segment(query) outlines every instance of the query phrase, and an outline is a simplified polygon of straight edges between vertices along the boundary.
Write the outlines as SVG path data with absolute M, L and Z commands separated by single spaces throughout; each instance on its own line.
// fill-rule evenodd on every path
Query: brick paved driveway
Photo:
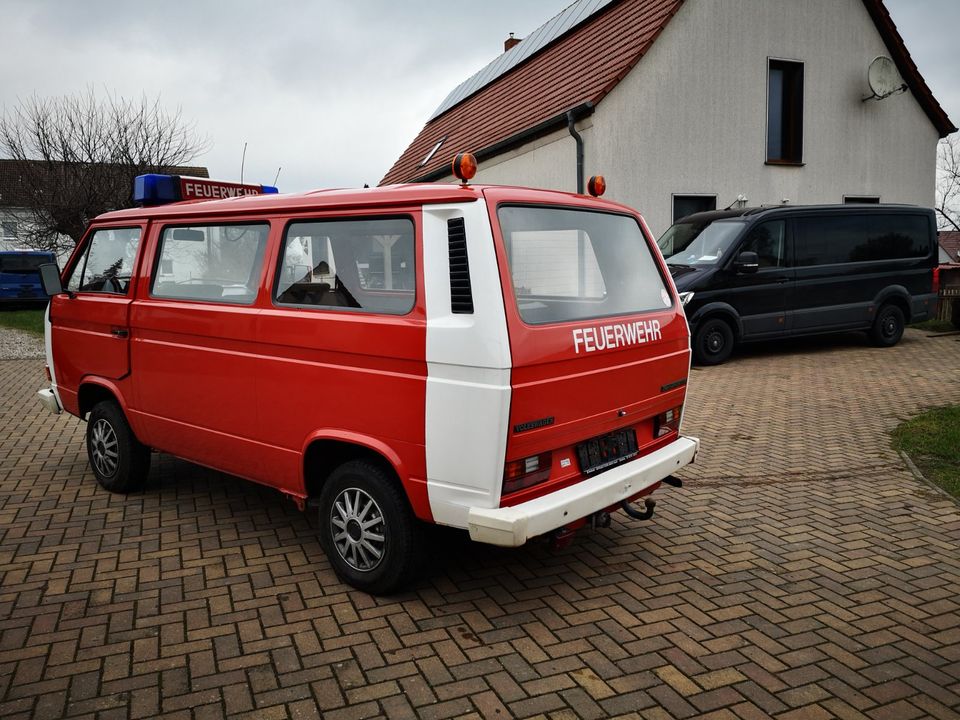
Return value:
M 41 362 L 0 361 L 0 717 L 298 717 L 599 717 L 634 713 L 643 717 L 792 717 L 949 718 L 960 710 L 960 507 L 914 480 L 888 445 L 887 431 L 922 406 L 960 400 L 960 346 L 956 337 L 930 338 L 912 330 L 894 350 L 874 350 L 855 335 L 753 350 L 725 366 L 694 371 L 687 429 L 704 439 L 702 457 L 683 490 L 661 490 L 654 522 L 615 522 L 611 529 L 579 535 L 573 546 L 556 554 L 539 544 L 508 552 L 440 535 L 433 574 L 403 596 L 377 600 L 337 583 L 307 521 L 276 493 L 161 456 L 145 492 L 124 498 L 100 491 L 87 469 L 79 421 L 43 415 L 33 396 L 41 381 Z

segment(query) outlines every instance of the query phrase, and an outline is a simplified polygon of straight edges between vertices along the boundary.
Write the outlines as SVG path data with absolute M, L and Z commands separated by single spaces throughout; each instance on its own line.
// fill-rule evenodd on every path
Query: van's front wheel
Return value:
M 701 365 L 715 365 L 725 362 L 731 355 L 735 340 L 733 330 L 728 322 L 720 318 L 714 317 L 701 322 L 694 334 L 693 343 L 693 353 L 696 362 Z
M 904 312 L 895 304 L 887 304 L 882 306 L 878 312 L 870 333 L 870 338 L 874 345 L 881 347 L 889 347 L 897 344 L 903 335 L 905 324 Z
M 101 401 L 94 406 L 89 415 L 86 436 L 86 443 L 90 465 L 99 484 L 108 491 L 118 493 L 128 493 L 141 488 L 148 474 L 150 465 L 150 449 L 137 440 L 120 407 L 114 401 Z
M 410 579 L 419 560 L 421 529 L 397 483 L 379 465 L 363 460 L 345 462 L 333 472 L 324 484 L 319 500 L 320 541 L 335 571 L 342 580 L 359 589 L 375 594 L 388 594 Z

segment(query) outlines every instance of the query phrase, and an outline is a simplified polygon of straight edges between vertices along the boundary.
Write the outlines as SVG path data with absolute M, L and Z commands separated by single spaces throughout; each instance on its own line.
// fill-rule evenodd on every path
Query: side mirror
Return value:
M 734 269 L 740 273 L 754 273 L 758 271 L 759 267 L 759 260 L 756 252 L 748 251 L 744 251 L 739 254 L 734 264 Z
M 61 281 L 59 267 L 54 263 L 46 263 L 39 266 L 41 284 L 46 295 L 49 297 L 60 294 L 64 292 Z

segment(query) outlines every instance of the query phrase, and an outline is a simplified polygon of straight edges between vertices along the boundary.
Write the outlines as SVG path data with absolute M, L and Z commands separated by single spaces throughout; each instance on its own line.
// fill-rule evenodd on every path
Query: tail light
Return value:
M 682 412 L 682 406 L 678 406 L 658 415 L 655 421 L 655 437 L 659 438 L 674 432 L 679 432 Z
M 940 267 L 933 267 L 932 284 L 932 293 L 938 295 L 940 290 Z
M 504 469 L 503 488 L 502 494 L 506 495 L 537 484 L 546 481 L 550 475 L 552 460 L 552 452 L 548 452 L 519 460 L 507 462 Z
M 45 364 L 44 369 L 45 376 L 48 382 L 52 382 L 52 377 L 49 366 Z

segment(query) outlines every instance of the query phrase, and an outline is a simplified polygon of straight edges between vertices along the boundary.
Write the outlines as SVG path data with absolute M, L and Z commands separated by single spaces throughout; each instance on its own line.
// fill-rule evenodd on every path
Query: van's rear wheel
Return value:
M 885 304 L 879 309 L 870 333 L 871 341 L 878 347 L 889 347 L 897 344 L 903 335 L 905 324 L 904 312 L 896 304 Z
M 148 475 L 151 457 L 150 449 L 138 441 L 131 429 L 120 407 L 114 401 L 101 401 L 95 405 L 89 415 L 86 436 L 87 449 L 90 465 L 99 484 L 106 490 L 117 493 L 129 493 L 142 487 Z
M 379 465 L 365 460 L 353 460 L 345 463 L 336 469 L 325 482 L 319 498 L 320 541 L 338 576 L 353 587 L 375 594 L 386 594 L 398 588 L 412 577 L 419 561 L 422 529 L 413 514 L 402 491 L 394 479 Z
M 733 330 L 729 323 L 720 318 L 709 318 L 701 323 L 695 332 L 693 340 L 693 351 L 696 362 L 701 365 L 715 365 L 725 362 L 731 355 L 735 340 Z

